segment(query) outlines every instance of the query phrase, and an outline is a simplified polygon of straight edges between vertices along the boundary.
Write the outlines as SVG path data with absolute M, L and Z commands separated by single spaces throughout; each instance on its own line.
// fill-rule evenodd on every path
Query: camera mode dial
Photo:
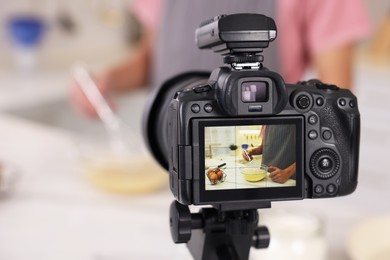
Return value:
M 340 167 L 340 159 L 338 155 L 334 150 L 326 148 L 322 148 L 324 149 L 317 150 L 312 156 L 310 160 L 310 168 L 312 173 L 317 177 L 321 179 L 328 179 L 334 176 L 338 171 Z

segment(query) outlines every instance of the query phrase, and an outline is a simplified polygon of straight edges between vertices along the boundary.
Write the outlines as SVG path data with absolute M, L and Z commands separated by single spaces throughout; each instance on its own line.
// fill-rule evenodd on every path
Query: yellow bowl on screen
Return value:
M 242 167 L 240 170 L 245 180 L 251 182 L 256 182 L 260 181 L 266 177 L 267 175 L 267 168 L 262 166 L 257 166 L 259 167 Z

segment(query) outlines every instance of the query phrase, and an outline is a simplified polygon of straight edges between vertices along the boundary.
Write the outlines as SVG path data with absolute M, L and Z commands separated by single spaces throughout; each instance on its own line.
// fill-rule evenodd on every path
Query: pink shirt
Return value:
M 286 82 L 296 82 L 300 80 L 312 56 L 320 52 L 352 42 L 354 42 L 368 35 L 371 30 L 371 25 L 363 4 L 361 0 L 278 0 L 277 4 L 278 36 L 279 48 L 281 60 L 281 68 L 283 76 Z M 134 0 L 132 9 L 144 26 L 153 29 L 157 29 L 159 25 L 164 2 L 164 0 Z

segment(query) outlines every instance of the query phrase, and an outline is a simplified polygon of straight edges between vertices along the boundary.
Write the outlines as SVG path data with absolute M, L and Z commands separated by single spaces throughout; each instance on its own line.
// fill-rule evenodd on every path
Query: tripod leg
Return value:
M 251 244 L 251 237 L 247 236 L 245 237 L 241 236 L 241 239 L 232 239 L 232 237 L 224 232 L 218 233 L 204 233 L 203 230 L 193 230 L 191 240 L 186 244 L 195 260 L 247 260 Z
M 240 260 L 233 246 L 229 245 L 225 245 L 225 246 L 218 248 L 217 249 L 217 253 L 218 259 L 222 260 Z

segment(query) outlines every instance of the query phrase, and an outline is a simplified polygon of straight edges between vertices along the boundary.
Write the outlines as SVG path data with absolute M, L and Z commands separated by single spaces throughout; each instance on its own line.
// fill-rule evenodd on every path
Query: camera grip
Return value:
M 332 129 L 336 143 L 336 146 L 341 157 L 341 182 L 339 188 L 339 195 L 344 195 L 352 193 L 356 189 L 358 174 L 359 145 L 360 133 L 360 116 L 352 111 L 348 111 L 340 108 L 336 100 L 327 100 L 324 106 L 320 110 L 319 115 L 322 126 Z

